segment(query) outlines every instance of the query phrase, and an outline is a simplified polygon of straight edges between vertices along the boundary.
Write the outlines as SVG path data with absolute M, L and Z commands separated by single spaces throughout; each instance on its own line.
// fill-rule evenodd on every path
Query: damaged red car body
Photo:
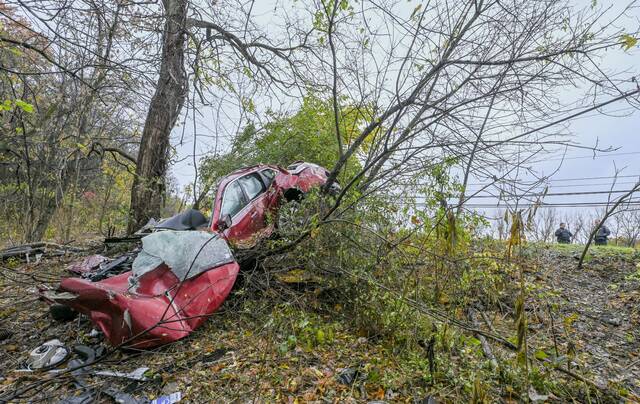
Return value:
M 220 307 L 232 289 L 240 268 L 233 256 L 229 243 L 237 249 L 252 247 L 258 240 L 272 235 L 276 222 L 270 219 L 284 202 L 298 198 L 311 189 L 325 184 L 329 173 L 323 168 L 312 163 L 296 162 L 286 169 L 272 165 L 259 165 L 239 170 L 223 178 L 219 183 L 214 201 L 211 221 L 194 225 L 180 226 L 159 224 L 156 231 L 142 238 L 142 248 L 129 265 L 131 270 L 99 280 L 90 276 L 105 266 L 104 260 L 88 257 L 85 261 L 96 267 L 79 270 L 77 264 L 72 269 L 82 276 L 63 279 L 57 290 L 44 291 L 43 296 L 48 302 L 64 305 L 88 316 L 112 345 L 145 348 L 166 344 L 187 336 Z M 176 223 L 170 219 L 165 223 Z

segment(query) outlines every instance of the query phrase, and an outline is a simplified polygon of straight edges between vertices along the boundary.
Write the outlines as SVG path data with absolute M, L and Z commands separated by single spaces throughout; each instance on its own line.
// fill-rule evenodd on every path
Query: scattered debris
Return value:
M 538 393 L 533 386 L 529 387 L 528 395 L 530 400 L 534 403 L 543 402 L 549 399 L 549 395 L 543 395 Z
M 140 376 L 140 369 L 148 370 L 148 368 L 143 368 L 137 369 L 129 374 L 119 372 L 101 371 L 89 371 L 88 365 L 90 365 L 102 354 L 99 351 L 85 345 L 75 345 L 73 351 L 83 359 L 70 359 L 67 369 L 71 371 L 74 383 L 79 392 L 79 394 L 63 398 L 59 403 L 64 404 L 87 404 L 95 402 L 100 394 L 104 394 L 112 398 L 116 403 L 127 404 L 145 404 L 150 401 L 145 399 L 140 400 L 125 392 L 119 390 L 114 387 L 110 387 L 105 389 L 97 389 L 91 386 L 86 379 L 86 375 L 95 375 L 125 377 L 137 381 L 147 380 Z
M 120 256 L 114 259 L 110 259 L 101 255 L 91 255 L 78 262 L 71 264 L 68 269 L 71 272 L 94 282 L 102 280 L 108 277 L 122 273 L 131 269 L 131 265 L 139 250 L 136 250 Z
M 361 373 L 359 369 L 350 368 L 346 368 L 339 373 L 336 378 L 338 382 L 347 385 L 352 385 L 355 381 L 364 379 L 366 376 Z
M 128 373 L 116 371 L 97 371 L 92 374 L 103 376 L 107 376 L 123 378 L 139 381 L 143 381 L 147 380 L 145 373 L 149 371 L 149 367 L 140 367 Z
M 68 268 L 69 271 L 76 274 L 81 275 L 85 273 L 94 271 L 97 268 L 103 263 L 109 260 L 108 258 L 101 255 L 90 255 L 79 261 L 73 262 Z
M 180 392 L 176 392 L 171 394 L 161 396 L 151 401 L 151 404 L 173 404 L 178 402 L 181 401 L 182 397 L 182 393 Z
M 35 348 L 30 352 L 28 361 L 27 362 L 27 369 L 34 370 L 45 370 L 54 368 L 63 363 L 69 357 L 69 349 L 65 347 L 63 343 L 57 339 L 52 339 Z

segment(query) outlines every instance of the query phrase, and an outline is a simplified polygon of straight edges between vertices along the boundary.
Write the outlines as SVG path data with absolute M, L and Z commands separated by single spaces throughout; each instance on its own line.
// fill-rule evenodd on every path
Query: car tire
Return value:
M 78 312 L 67 306 L 60 304 L 55 303 L 51 305 L 49 309 L 51 315 L 54 320 L 62 322 L 70 321 L 76 318 L 78 314 Z

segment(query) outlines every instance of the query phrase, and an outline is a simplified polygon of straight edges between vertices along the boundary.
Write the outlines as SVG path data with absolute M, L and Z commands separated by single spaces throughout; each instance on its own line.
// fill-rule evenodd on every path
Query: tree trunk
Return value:
M 132 187 L 130 213 L 128 228 L 130 233 L 141 227 L 152 217 L 159 218 L 165 194 L 165 179 L 168 162 L 168 153 L 170 145 L 170 134 L 184 103 L 187 87 L 187 77 L 184 67 L 185 35 L 188 0 L 163 0 L 165 15 L 160 72 L 155 93 L 151 101 L 143 132 L 137 161 L 136 174 Z

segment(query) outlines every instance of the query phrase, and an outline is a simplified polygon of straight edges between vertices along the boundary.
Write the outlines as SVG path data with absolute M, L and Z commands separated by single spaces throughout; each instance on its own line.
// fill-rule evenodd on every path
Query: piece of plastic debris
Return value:
M 75 396 L 71 396 L 62 398 L 57 404 L 89 404 L 94 402 L 95 398 L 94 395 L 96 394 L 91 390 L 85 391 Z
M 148 404 L 150 400 L 146 399 L 138 399 L 127 393 L 119 391 L 114 388 L 109 388 L 102 391 L 111 397 L 118 404 Z
M 349 385 L 353 384 L 357 379 L 362 379 L 364 375 L 360 371 L 359 369 L 347 368 L 342 370 L 337 376 L 337 381 L 342 384 Z
M 28 368 L 33 370 L 38 369 L 47 369 L 55 367 L 64 362 L 69 357 L 69 349 L 64 346 L 61 341 L 55 339 L 48 341 L 32 350 L 29 355 Z
M 194 209 L 190 209 L 182 213 L 176 215 L 161 222 L 154 227 L 157 229 L 184 230 L 195 230 L 201 227 L 208 225 L 209 221 L 200 211 Z
M 541 402 L 543 402 L 549 399 L 549 395 L 543 395 L 538 393 L 533 386 L 530 386 L 528 392 L 529 399 L 534 403 Z
M 126 254 L 115 259 L 108 263 L 103 263 L 94 271 L 87 273 L 85 277 L 95 282 L 105 279 L 111 275 L 118 274 L 130 270 L 131 264 L 133 260 L 133 256 L 130 254 Z
M 182 393 L 180 392 L 175 392 L 168 395 L 164 395 L 157 398 L 151 401 L 151 404 L 173 404 L 178 402 L 181 401 L 182 397 Z
M 92 329 L 88 335 L 89 337 L 94 338 L 100 336 L 101 332 L 98 330 L 94 328 L 95 329 Z
M 99 265 L 108 260 L 108 258 L 101 255 L 92 255 L 87 257 L 80 261 L 77 261 L 71 264 L 67 269 L 72 273 L 81 274 L 92 271 L 99 267 Z
M 86 345 L 78 344 L 73 347 L 73 351 L 77 354 L 82 358 L 84 363 L 90 363 L 94 362 L 96 357 L 96 353 L 94 349 Z
M 145 374 L 149 369 L 148 367 L 140 367 L 129 373 L 116 371 L 97 371 L 93 373 L 96 375 L 107 376 L 125 378 L 138 381 L 147 381 Z

